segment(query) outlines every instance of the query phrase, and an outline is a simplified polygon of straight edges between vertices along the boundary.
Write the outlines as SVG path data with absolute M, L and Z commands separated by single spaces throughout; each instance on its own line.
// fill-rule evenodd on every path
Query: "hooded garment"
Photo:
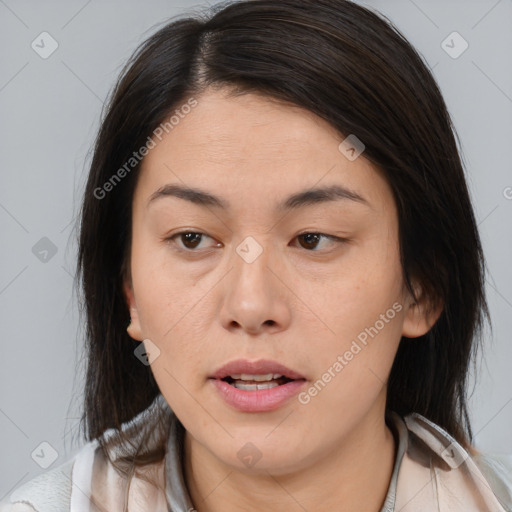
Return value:
M 184 428 L 160 393 L 147 409 L 122 426 L 136 447 L 142 441 L 149 447 L 158 445 L 155 426 L 157 411 L 162 413 L 167 426 L 166 455 L 162 462 L 149 464 L 138 473 L 122 476 L 104 455 L 96 439 L 87 443 L 67 462 L 34 478 L 17 489 L 5 500 L 0 503 L 0 512 L 148 512 L 195 512 L 194 508 L 186 487 L 182 468 Z M 459 443 L 440 427 L 416 412 L 402 417 L 388 410 L 385 421 L 394 435 L 397 449 L 393 471 L 385 502 L 380 512 L 512 512 L 512 455 L 479 454 L 471 456 Z M 129 451 L 113 443 L 109 450 L 109 459 L 114 460 L 123 455 L 130 455 Z M 111 429 L 104 434 L 108 440 L 115 430 Z

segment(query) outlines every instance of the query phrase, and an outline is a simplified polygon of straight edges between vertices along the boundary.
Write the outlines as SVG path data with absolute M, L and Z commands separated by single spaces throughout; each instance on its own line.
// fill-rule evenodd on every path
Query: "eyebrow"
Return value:
M 344 200 L 348 200 L 360 203 L 372 208 L 369 202 L 359 194 L 349 189 L 339 185 L 332 185 L 330 186 L 314 188 L 305 190 L 292 194 L 276 206 L 277 211 L 286 211 L 299 208 L 306 206 L 328 202 Z M 159 199 L 166 197 L 174 197 L 186 200 L 194 204 L 204 207 L 213 207 L 218 209 L 227 210 L 231 207 L 228 201 L 203 190 L 177 184 L 166 184 L 155 191 L 150 197 L 147 206 Z

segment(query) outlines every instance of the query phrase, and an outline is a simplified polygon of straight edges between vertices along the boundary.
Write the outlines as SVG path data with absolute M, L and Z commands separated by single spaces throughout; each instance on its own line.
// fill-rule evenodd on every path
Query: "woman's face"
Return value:
M 417 337 L 427 331 L 403 285 L 399 256 L 397 212 L 390 188 L 380 172 L 356 151 L 338 148 L 343 138 L 326 122 L 307 111 L 252 94 L 228 98 L 224 91 L 208 91 L 197 98 L 197 105 L 151 148 L 143 162 L 133 201 L 133 223 L 131 257 L 131 281 L 126 280 L 125 291 L 133 315 L 129 335 L 145 343 L 158 387 L 199 450 L 226 465 L 247 471 L 270 470 L 277 474 L 310 465 L 351 442 L 353 446 L 384 422 L 386 382 L 401 336 Z

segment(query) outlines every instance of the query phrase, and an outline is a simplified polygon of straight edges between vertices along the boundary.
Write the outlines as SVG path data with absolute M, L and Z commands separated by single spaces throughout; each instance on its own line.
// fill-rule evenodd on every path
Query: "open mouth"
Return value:
M 231 407 L 242 412 L 267 412 L 275 410 L 285 405 L 293 396 L 297 395 L 307 381 L 305 376 L 279 362 L 275 361 L 262 359 L 254 361 L 239 359 L 225 364 L 211 374 L 209 378 L 222 399 Z
M 284 385 L 295 380 L 279 374 L 253 375 L 242 374 L 235 374 L 222 378 L 221 380 L 240 390 L 252 391 L 268 389 Z

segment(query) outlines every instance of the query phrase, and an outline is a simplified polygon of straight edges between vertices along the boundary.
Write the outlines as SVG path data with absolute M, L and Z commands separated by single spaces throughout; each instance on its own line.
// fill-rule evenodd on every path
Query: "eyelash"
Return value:
M 309 235 L 317 235 L 322 238 L 330 240 L 334 242 L 345 243 L 349 241 L 349 239 L 337 237 L 332 235 L 325 234 L 325 233 L 307 231 L 296 235 L 295 239 Z M 188 230 L 183 230 L 185 231 L 178 232 L 169 237 L 165 238 L 164 241 L 172 243 L 176 243 L 175 239 L 185 234 L 192 234 L 205 236 L 214 239 L 204 233 Z M 178 247 L 179 251 L 190 253 L 199 253 L 202 249 L 193 249 L 182 247 Z M 304 249 L 305 250 L 312 253 L 319 252 L 323 252 L 318 250 L 312 249 L 314 250 Z

